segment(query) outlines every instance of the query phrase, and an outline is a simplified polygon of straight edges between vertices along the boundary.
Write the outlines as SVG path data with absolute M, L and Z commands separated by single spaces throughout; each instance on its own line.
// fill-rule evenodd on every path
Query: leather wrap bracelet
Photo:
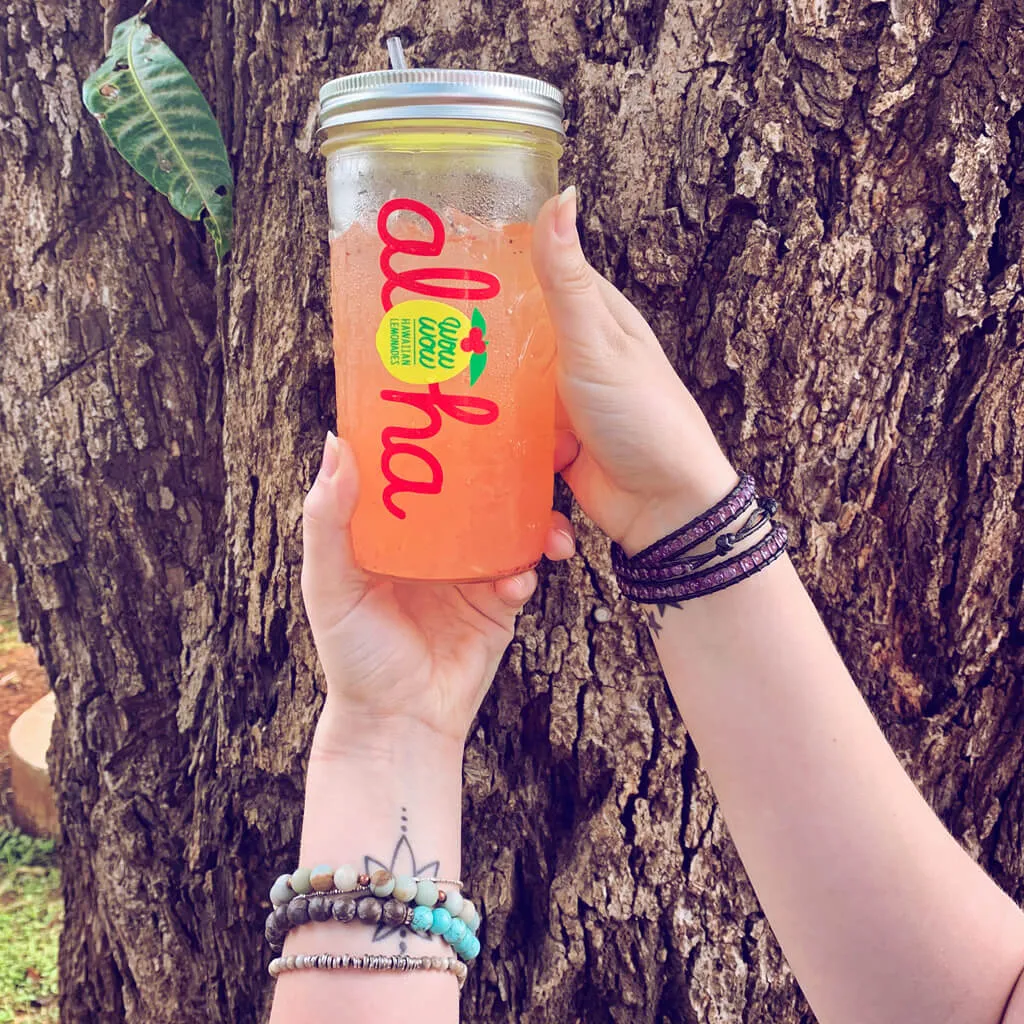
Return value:
M 673 605 L 722 590 L 754 575 L 779 558 L 786 550 L 789 535 L 785 525 L 773 522 L 778 506 L 774 499 L 758 495 L 753 478 L 745 473 L 735 488 L 711 509 L 631 557 L 615 542 L 612 546 L 612 563 L 622 594 L 636 602 Z M 760 540 L 736 554 L 731 554 L 737 546 L 762 530 L 767 531 Z M 711 542 L 714 546 L 702 551 L 694 550 Z M 742 527 L 728 529 L 745 517 Z

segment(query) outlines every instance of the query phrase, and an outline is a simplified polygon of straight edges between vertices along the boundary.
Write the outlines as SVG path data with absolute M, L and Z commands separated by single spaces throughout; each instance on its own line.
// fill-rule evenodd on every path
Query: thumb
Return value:
M 350 523 L 358 496 L 358 473 L 351 447 L 329 431 L 325 441 L 320 470 L 303 503 L 303 542 L 302 591 L 308 617 L 314 633 L 328 629 L 344 618 L 366 593 L 370 577 L 356 565 L 350 530 Z
M 575 185 L 544 204 L 534 227 L 532 250 L 534 269 L 542 289 L 558 342 L 560 359 L 570 373 L 591 376 L 586 371 L 608 354 L 608 346 L 621 339 L 623 331 L 606 304 L 598 273 L 588 264 L 581 248 L 576 226 L 577 202 Z

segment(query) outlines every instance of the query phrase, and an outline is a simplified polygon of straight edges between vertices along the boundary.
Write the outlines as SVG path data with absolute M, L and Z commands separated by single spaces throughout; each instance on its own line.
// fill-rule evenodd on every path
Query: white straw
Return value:
M 408 66 L 404 54 L 401 39 L 397 36 L 387 37 L 387 46 L 392 70 L 405 70 Z

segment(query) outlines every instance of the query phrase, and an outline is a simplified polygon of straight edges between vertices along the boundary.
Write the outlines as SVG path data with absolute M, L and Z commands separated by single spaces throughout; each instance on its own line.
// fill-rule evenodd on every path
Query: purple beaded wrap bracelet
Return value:
M 734 489 L 721 501 L 705 513 L 689 521 L 677 530 L 628 558 L 617 544 L 613 546 L 613 561 L 627 562 L 633 566 L 648 565 L 661 565 L 687 552 L 741 516 L 756 499 L 756 485 L 752 475 L 744 474 Z
M 745 473 L 735 488 L 709 511 L 631 557 L 615 542 L 612 546 L 612 563 L 623 595 L 641 603 L 672 604 L 717 592 L 755 574 L 780 557 L 786 548 L 788 533 L 784 525 L 773 523 L 778 504 L 772 499 L 758 496 L 753 478 Z M 759 542 L 735 556 L 726 558 L 735 545 L 766 525 L 772 528 Z M 734 533 L 724 529 L 749 511 L 755 506 L 743 526 Z M 714 549 L 698 554 L 687 554 L 712 537 L 715 541 Z M 727 559 L 710 565 L 716 557 Z
M 782 555 L 786 549 L 788 532 L 784 524 L 775 524 L 770 534 L 756 546 L 731 559 L 705 571 L 671 579 L 643 582 L 633 579 L 619 579 L 620 588 L 626 597 L 642 603 L 670 604 L 707 595 L 726 588 L 759 572 Z

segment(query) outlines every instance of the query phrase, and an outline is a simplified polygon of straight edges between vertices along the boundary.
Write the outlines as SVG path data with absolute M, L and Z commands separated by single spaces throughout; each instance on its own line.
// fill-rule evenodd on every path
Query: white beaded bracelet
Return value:
M 403 955 L 347 954 L 299 954 L 274 958 L 269 964 L 268 969 L 271 976 L 275 978 L 285 971 L 316 969 L 336 970 L 341 969 L 402 972 L 425 970 L 443 971 L 454 973 L 461 991 L 468 975 L 468 969 L 465 963 L 455 957 L 434 957 L 430 956 L 416 957 Z
M 445 903 L 449 898 L 455 906 L 452 916 L 457 916 L 462 903 L 461 889 L 463 885 L 461 880 L 443 879 L 409 875 L 395 875 L 383 869 L 370 874 L 360 873 L 349 863 L 335 869 L 328 865 L 322 865 L 312 868 L 300 868 L 289 874 L 281 874 L 270 889 L 270 900 L 275 907 L 286 904 L 297 894 L 347 894 L 365 890 L 379 897 L 393 896 L 403 902 L 429 906 Z

